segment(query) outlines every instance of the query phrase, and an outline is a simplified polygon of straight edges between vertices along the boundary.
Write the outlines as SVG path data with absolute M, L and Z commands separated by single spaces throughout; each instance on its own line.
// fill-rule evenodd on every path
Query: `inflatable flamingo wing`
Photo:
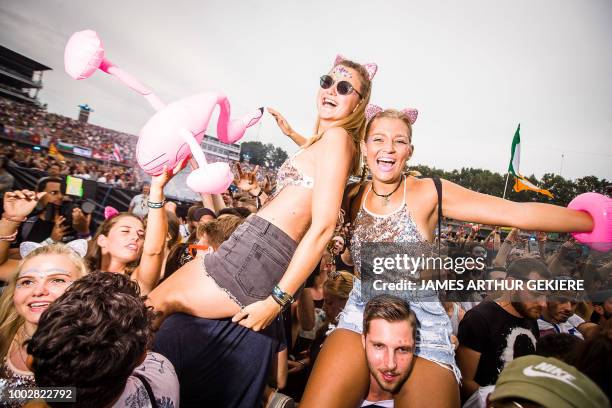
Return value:
M 242 138 L 247 128 L 256 124 L 263 116 L 263 107 L 240 118 L 230 120 L 230 105 L 226 96 L 214 92 L 196 95 L 165 105 L 150 89 L 106 58 L 103 43 L 95 31 L 86 30 L 73 34 L 66 45 L 64 56 L 66 72 L 73 78 L 78 80 L 88 78 L 98 69 L 112 75 L 123 83 L 143 96 L 157 112 L 145 125 L 140 133 L 136 151 L 137 162 L 144 171 L 152 175 L 159 175 L 166 164 L 171 169 L 181 160 L 192 155 L 199 166 L 187 177 L 187 184 L 192 190 L 202 193 L 220 193 L 228 188 L 234 178 L 228 163 L 214 163 L 208 164 L 200 146 L 214 109 L 218 105 L 220 109 L 217 130 L 219 140 L 230 145 Z

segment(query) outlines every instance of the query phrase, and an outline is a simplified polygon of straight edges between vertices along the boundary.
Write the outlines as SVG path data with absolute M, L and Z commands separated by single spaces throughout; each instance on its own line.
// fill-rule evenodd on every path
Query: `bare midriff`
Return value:
M 294 240 L 299 243 L 310 226 L 312 214 L 312 190 L 308 188 L 298 186 L 288 185 L 273 199 L 257 212 L 257 216 L 263 218 L 282 230 Z

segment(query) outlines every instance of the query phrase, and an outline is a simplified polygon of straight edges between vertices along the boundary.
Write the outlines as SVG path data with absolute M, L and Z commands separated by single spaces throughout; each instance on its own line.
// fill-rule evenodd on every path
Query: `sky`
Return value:
M 315 100 L 319 76 L 329 71 L 337 53 L 362 63 L 376 62 L 380 68 L 373 82 L 372 102 L 386 108 L 414 107 L 420 111 L 412 139 L 416 150 L 411 162 L 449 170 L 472 166 L 505 174 L 509 163 L 511 141 L 518 122 L 521 126 L 521 174 L 541 176 L 549 171 L 570 179 L 591 175 L 612 180 L 612 3 L 608 0 L 465 0 L 460 2 L 436 0 L 373 1 L 275 0 L 249 1 L 207 0 L 78 2 L 66 0 L 6 0 L 0 3 L 0 44 L 54 68 L 44 74 L 40 99 L 50 111 L 76 118 L 79 104 L 87 103 L 94 109 L 89 122 L 135 135 L 154 112 L 143 98 L 100 70 L 86 81 L 71 80 L 63 70 L 63 49 L 71 33 L 88 28 L 97 31 L 105 45 L 106 57 L 147 84 L 167 103 L 199 93 L 215 90 L 228 94 L 234 115 L 244 114 L 259 106 L 269 106 L 281 111 L 296 130 L 305 135 L 313 133 L 316 114 Z M 259 125 L 249 129 L 242 140 L 272 143 L 291 153 L 298 149 L 279 129 L 267 113 Z M 216 134 L 213 120 L 207 133 Z

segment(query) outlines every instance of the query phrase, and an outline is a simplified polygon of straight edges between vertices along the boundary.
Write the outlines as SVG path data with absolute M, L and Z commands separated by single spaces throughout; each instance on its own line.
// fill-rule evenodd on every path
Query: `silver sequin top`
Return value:
M 365 206 L 365 197 L 361 207 L 353 223 L 353 229 L 350 245 L 350 251 L 354 263 L 356 277 L 361 277 L 361 249 L 363 243 L 406 243 L 411 245 L 402 246 L 410 255 L 415 256 L 431 253 L 433 246 L 422 237 L 405 204 L 406 194 L 406 188 L 404 184 L 404 199 L 402 205 L 390 214 L 383 215 L 375 214 L 368 210 Z M 411 278 L 407 276 L 396 276 L 397 279 L 405 278 Z M 371 189 L 371 185 L 366 193 L 366 198 Z
M 279 169 L 277 173 L 276 187 L 270 198 L 270 200 L 277 196 L 283 188 L 289 185 L 293 185 L 312 189 L 314 185 L 314 179 L 311 177 L 304 174 L 294 166 L 293 159 L 303 150 L 299 150 L 295 155 L 285 161 Z

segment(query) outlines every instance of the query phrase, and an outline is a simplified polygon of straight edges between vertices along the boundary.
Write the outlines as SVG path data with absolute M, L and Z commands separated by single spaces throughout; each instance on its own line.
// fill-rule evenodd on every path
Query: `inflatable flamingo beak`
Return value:
M 250 113 L 240 118 L 233 120 L 230 122 L 226 133 L 222 131 L 218 128 L 217 136 L 220 141 L 227 144 L 232 144 L 242 138 L 247 128 L 257 124 L 263 115 L 264 110 L 263 106 Z
M 71 37 L 66 45 L 64 55 L 64 59 L 65 69 L 69 76 L 78 80 L 85 79 L 91 76 L 100 66 L 104 59 L 104 48 L 101 40 L 96 32 L 92 30 L 85 30 L 74 33 Z

